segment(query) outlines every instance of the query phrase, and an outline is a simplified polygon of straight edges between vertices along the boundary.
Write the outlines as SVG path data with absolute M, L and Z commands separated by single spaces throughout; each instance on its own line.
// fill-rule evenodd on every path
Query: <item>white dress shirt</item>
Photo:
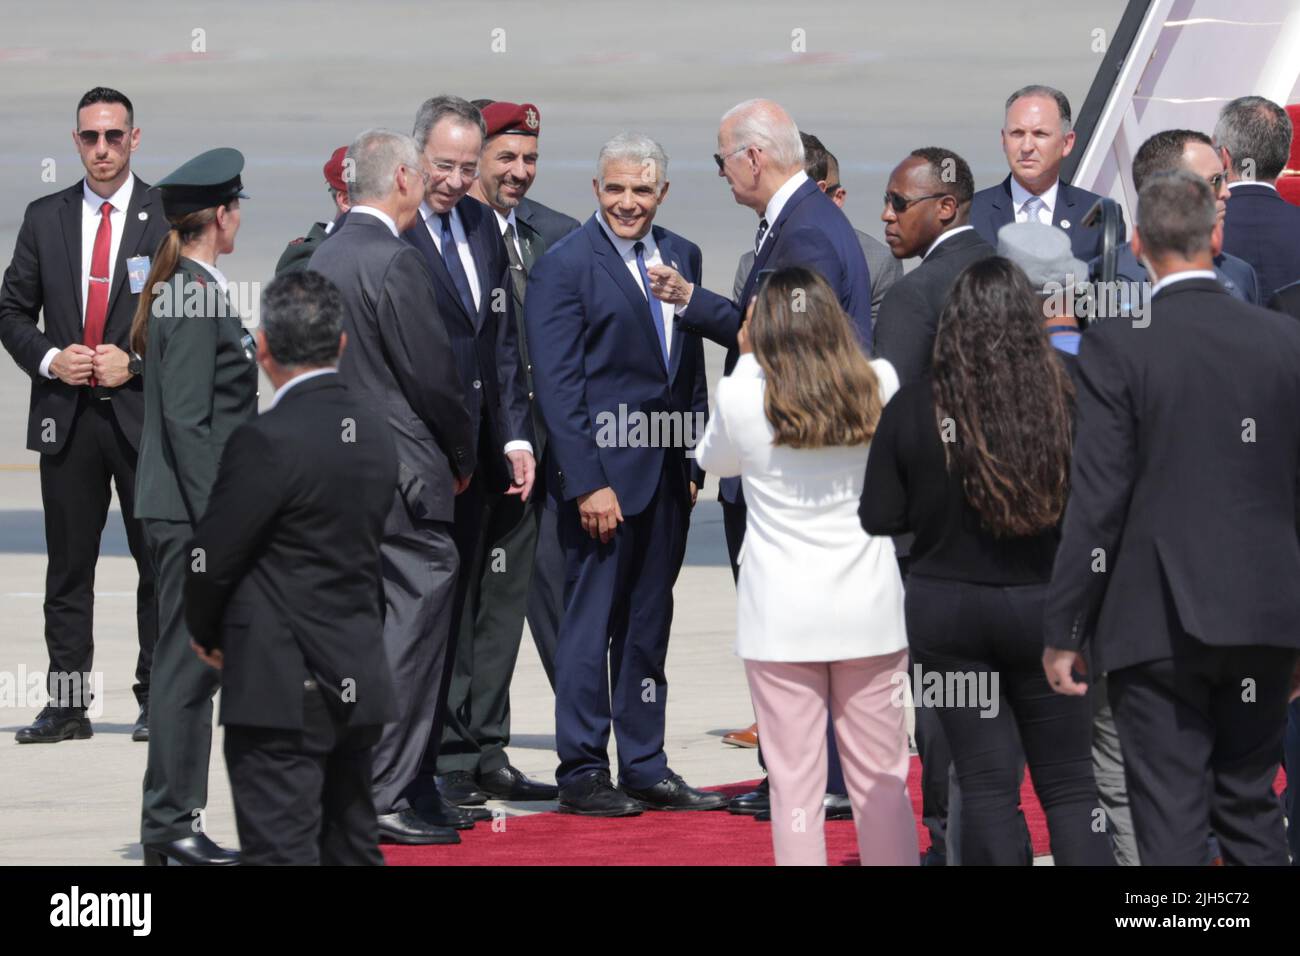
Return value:
M 1152 298 L 1162 289 L 1174 283 L 1186 280 L 1205 278 L 1218 281 L 1218 275 L 1213 270 L 1188 270 L 1169 274 L 1159 280 L 1152 288 L 1151 292 Z
M 81 223 L 81 297 L 83 329 L 88 298 L 91 264 L 95 240 L 101 221 L 100 209 L 105 199 L 92 191 L 87 181 L 83 179 L 83 199 Z M 111 238 L 108 266 L 108 281 L 110 291 L 135 180 L 134 174 L 128 174 L 124 183 L 114 194 L 106 199 L 113 207 L 109 215 Z M 61 349 L 53 348 L 46 353 L 39 367 L 40 374 L 48 379 L 56 377 L 49 372 L 49 365 Z
M 869 535 L 862 529 L 858 515 L 869 446 L 802 449 L 773 445 L 773 429 L 764 412 L 765 375 L 752 353 L 741 354 L 731 374 L 718 383 L 714 407 L 696 454 L 701 468 L 720 477 L 741 476 L 749 524 L 739 558 L 736 653 L 745 660 L 803 662 L 846 660 L 895 653 L 907 646 L 902 582 L 891 537 Z M 879 359 L 872 362 L 885 401 L 898 390 L 898 379 L 891 363 Z
M 1044 203 L 1038 210 L 1038 221 L 1043 224 L 1052 225 L 1059 187 L 1059 179 L 1037 197 Z M 1034 195 L 1022 186 L 1013 176 L 1011 182 L 1011 191 L 1016 223 L 1028 221 L 1028 216 L 1023 207 Z
M 378 219 L 386 225 L 394 237 L 399 237 L 399 231 L 396 223 L 394 219 L 386 213 L 379 209 L 365 205 L 356 205 L 351 207 L 350 214 L 361 213 L 371 216 Z
M 450 212 L 450 225 L 457 252 L 468 281 L 475 309 L 481 308 L 481 291 L 478 274 L 465 230 L 458 212 L 454 207 Z M 446 254 L 441 245 L 441 215 L 423 202 L 420 208 L 420 213 L 438 251 L 445 258 Z
M 809 178 L 805 171 L 799 170 L 786 181 L 771 197 L 765 209 L 763 217 L 768 222 L 768 227 L 757 247 L 756 252 L 761 249 L 771 232 L 784 207 L 793 195 Z
M 275 393 L 266 411 L 272 410 L 293 387 L 307 380 L 329 374 L 337 374 L 337 368 L 331 367 L 327 368 L 320 368 L 299 374 L 283 384 Z
M 613 245 L 627 267 L 636 287 L 646 296 L 646 290 L 637 263 L 634 247 L 637 241 L 644 244 L 643 256 L 647 267 L 664 264 L 651 230 L 640 239 L 627 239 L 617 236 L 606 222 L 603 212 L 597 211 L 597 220 L 600 226 Z M 652 297 L 649 301 L 653 311 L 659 313 L 664 324 L 666 353 L 670 358 L 675 309 L 664 309 L 664 303 Z M 680 272 L 681 270 L 677 263 L 667 263 Z
M 513 207 L 505 217 L 493 207 L 491 207 L 504 241 L 507 227 L 513 228 L 515 250 L 521 263 L 524 261 L 522 244 L 519 235 L 519 228 Z
M 962 225 L 946 231 L 942 233 L 932 242 L 923 255 L 922 259 L 928 258 L 933 251 L 942 243 L 952 237 L 963 232 L 973 230 L 974 227 L 970 225 Z

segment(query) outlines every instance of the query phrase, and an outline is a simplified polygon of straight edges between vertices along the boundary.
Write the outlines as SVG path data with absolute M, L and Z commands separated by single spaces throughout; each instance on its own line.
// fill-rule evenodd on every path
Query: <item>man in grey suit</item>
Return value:
M 887 293 L 903 274 L 902 264 L 892 254 L 885 244 L 855 227 L 855 232 L 867 261 L 871 282 L 871 309 L 873 328 L 878 316 L 881 303 Z M 825 147 L 817 136 L 801 131 L 800 135 L 805 149 L 805 173 L 843 210 L 848 192 L 841 183 L 838 160 Z M 741 257 L 734 285 L 733 298 L 739 298 L 752 266 L 756 254 L 747 250 Z
M 415 779 L 441 702 L 437 693 L 444 663 L 458 560 L 452 536 L 453 498 L 468 486 L 475 464 L 474 434 L 446 329 L 439 317 L 434 288 L 419 251 L 398 237 L 415 223 L 427 180 L 418 147 L 410 137 L 381 129 L 363 132 L 347 151 L 354 168 L 350 214 L 342 227 L 314 253 L 308 267 L 327 276 L 339 289 L 345 304 L 344 327 L 349 345 L 339 365 L 340 378 L 360 401 L 384 415 L 393 430 L 398 456 L 398 490 L 386 521 L 381 547 L 385 604 L 384 645 L 393 673 L 398 720 L 387 725 L 374 753 L 373 794 L 382 842 L 410 844 L 459 843 L 455 830 L 430 824 L 413 807 Z

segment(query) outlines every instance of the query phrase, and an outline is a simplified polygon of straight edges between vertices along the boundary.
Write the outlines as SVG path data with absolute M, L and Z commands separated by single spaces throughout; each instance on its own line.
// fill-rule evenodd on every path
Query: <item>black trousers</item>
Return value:
M 58 454 L 41 456 L 39 465 L 48 558 L 44 610 L 49 669 L 47 689 L 57 707 L 57 675 L 87 674 L 93 670 L 93 621 L 95 573 L 101 540 L 111 501 L 111 484 L 116 486 L 129 547 L 138 569 L 137 602 L 138 652 L 133 690 L 141 707 L 148 703 L 151 665 L 158 632 L 158 612 L 155 594 L 155 575 L 140 522 L 134 516 L 136 451 L 122 431 L 108 401 L 97 400 L 84 388 L 68 437 Z M 88 700 L 63 702 L 84 709 Z
M 563 615 L 565 578 L 565 561 L 563 549 L 560 543 L 557 523 L 558 513 L 554 503 L 545 501 L 545 492 L 535 493 L 538 499 L 533 505 L 538 523 L 531 582 L 527 602 L 527 623 L 548 679 L 553 689 L 555 685 L 555 657 L 560 624 Z
M 1058 695 L 1048 684 L 1041 665 L 1043 613 L 1047 584 L 1007 588 L 909 575 L 904 606 L 913 661 L 942 678 L 941 684 L 923 675 L 913 699 L 918 708 L 934 707 L 947 738 L 961 789 L 961 852 L 963 865 L 1028 865 L 1019 813 L 1020 745 L 1024 748 L 1036 792 L 1047 816 L 1053 854 L 1057 865 L 1110 865 L 1113 861 L 1108 835 L 1098 819 L 1099 804 L 1091 757 L 1092 711 L 1089 698 Z
M 1142 865 L 1196 866 L 1208 862 L 1206 834 L 1213 830 L 1226 864 L 1287 866 L 1288 856 L 1281 803 L 1272 789 L 1282 753 L 1290 675 L 1296 658 L 1295 650 L 1260 646 L 1210 647 L 1184 634 L 1176 637 L 1175 656 L 1108 672 L 1110 698 L 1122 749 L 1133 824 Z
M 313 679 L 304 680 L 302 730 L 227 725 L 224 750 L 234 801 L 242 865 L 383 865 L 375 808 L 370 790 L 374 747 L 381 735 L 381 726 L 348 727 L 343 703 L 331 700 Z
M 489 773 L 507 765 L 510 730 L 510 686 L 519 652 L 534 563 L 539 518 L 533 501 L 523 502 L 518 495 L 486 493 L 480 529 L 470 562 L 461 565 L 468 585 L 449 683 L 437 773 L 460 771 Z
M 160 633 L 153 664 L 154 690 L 150 704 L 148 758 L 143 784 L 142 837 L 144 843 L 169 842 L 201 832 L 206 804 L 214 697 L 220 686 L 220 673 L 199 659 L 190 645 L 192 637 L 184 617 L 183 590 L 193 529 L 189 523 L 147 519 L 143 523 L 157 572 Z

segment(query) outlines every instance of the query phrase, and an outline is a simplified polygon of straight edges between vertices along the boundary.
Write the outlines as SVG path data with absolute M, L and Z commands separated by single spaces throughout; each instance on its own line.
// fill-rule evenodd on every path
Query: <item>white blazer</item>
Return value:
M 749 660 L 799 662 L 846 660 L 892 653 L 906 647 L 902 582 L 891 537 L 868 536 L 861 528 L 858 513 L 869 446 L 799 449 L 773 445 L 773 429 L 764 412 L 765 375 L 752 354 L 741 354 L 731 375 L 719 381 L 716 403 L 696 453 L 702 468 L 720 477 L 740 476 L 748 512 L 738 580 L 737 655 Z M 899 389 L 898 377 L 889 361 L 873 360 L 885 402 Z

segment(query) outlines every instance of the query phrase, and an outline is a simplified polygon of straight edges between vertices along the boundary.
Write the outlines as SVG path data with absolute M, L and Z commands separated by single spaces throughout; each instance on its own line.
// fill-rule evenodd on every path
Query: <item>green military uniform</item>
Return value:
M 326 223 L 317 222 L 313 224 L 307 235 L 293 240 L 289 243 L 276 264 L 275 273 L 277 277 L 285 273 L 307 271 L 308 262 L 318 246 L 328 236 Z
M 219 673 L 196 658 L 183 614 L 182 591 L 187 568 L 200 566 L 204 556 L 189 553 L 194 525 L 205 511 L 224 444 L 237 427 L 257 413 L 257 367 L 250 339 L 210 267 L 182 257 L 165 291 L 154 297 L 150 314 L 144 376 L 145 412 L 136 481 L 136 499 L 158 579 L 159 637 L 154 659 L 148 764 L 144 780 L 141 840 L 147 847 L 189 838 L 199 831 L 207 794 L 207 777 L 212 728 L 212 699 L 219 686 Z M 224 149 L 202 154 L 159 183 L 169 220 L 243 196 L 238 178 L 244 159 L 236 150 Z

